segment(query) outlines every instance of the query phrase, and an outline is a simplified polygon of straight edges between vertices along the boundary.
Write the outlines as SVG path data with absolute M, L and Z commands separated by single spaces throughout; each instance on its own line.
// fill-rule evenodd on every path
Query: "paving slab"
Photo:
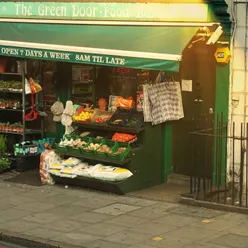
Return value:
M 161 206 L 157 207 L 157 204 L 151 206 L 142 208 L 135 211 L 130 212 L 129 214 L 133 216 L 143 217 L 153 219 L 160 218 L 164 216 L 169 214 L 166 208 L 162 208 Z M 168 204 L 168 208 L 171 208 L 170 204 L 169 206 Z
M 25 233 L 23 234 L 33 237 L 44 238 L 44 236 L 46 240 L 53 240 L 53 238 L 59 235 L 64 234 L 62 232 L 53 230 L 47 228 L 43 228 L 41 225 L 40 227 L 31 229 L 21 233 Z
M 202 220 L 199 220 L 198 222 L 191 225 L 190 228 L 192 227 L 196 227 L 200 229 L 202 228 L 207 229 L 219 231 L 223 231 L 239 225 L 236 221 L 232 221 L 232 219 L 228 220 L 216 219 L 206 219 Z
M 122 215 L 117 217 L 111 218 L 113 219 L 108 219 L 104 222 L 106 223 L 114 225 L 118 225 L 126 227 L 132 227 L 149 222 L 151 220 L 147 218 L 146 218 L 131 216 L 127 215 Z
M 53 222 L 54 223 L 48 223 L 42 226 L 45 228 L 46 228 L 57 231 L 66 232 L 64 233 L 70 232 L 84 228 L 88 227 L 91 225 L 88 223 L 80 222 L 75 220 L 71 220 L 63 218 Z
M 97 197 L 88 196 L 88 198 L 82 198 L 76 201 L 73 201 L 73 205 L 76 205 L 81 206 L 87 208 L 89 208 L 93 210 L 108 206 L 113 204 L 117 202 L 116 200 L 100 197 L 97 196 Z
M 188 239 L 192 241 L 192 242 L 194 241 L 201 240 L 207 237 L 210 237 L 217 233 L 218 233 L 218 231 L 205 229 L 203 228 L 194 227 L 190 226 L 185 226 L 170 232 L 169 231 L 168 235 L 184 239 Z
M 132 246 L 129 248 L 154 248 L 154 246 L 150 246 L 142 244 L 137 244 L 139 245 Z
M 95 224 L 92 225 L 89 225 L 86 227 L 80 229 L 79 231 L 89 234 L 93 234 L 91 235 L 97 234 L 99 236 L 103 236 L 103 237 L 111 235 L 126 229 L 127 228 L 119 225 L 116 225 L 110 224 L 103 222 Z
M 70 217 L 76 215 L 77 215 L 90 211 L 90 209 L 76 205 L 70 204 L 65 204 L 67 205 L 55 206 L 45 212 L 48 213 L 59 215 L 65 218 Z
M 186 217 L 180 215 L 172 214 L 167 213 L 165 216 L 162 216 L 159 218 L 154 219 L 153 222 L 158 223 L 166 223 L 168 225 L 175 226 L 179 227 L 188 226 L 194 223 L 198 223 L 199 221 L 199 219 L 198 218 L 190 217 L 186 216 Z
M 185 239 L 177 237 L 166 235 L 160 235 L 159 237 L 155 237 L 147 239 L 146 241 L 141 244 L 143 244 L 147 246 L 153 247 L 164 248 L 180 248 L 184 246 L 192 243 L 192 241 L 188 239 Z
M 22 222 L 26 221 L 33 222 L 40 224 L 52 223 L 62 218 L 61 217 L 61 216 L 53 214 L 43 212 L 41 213 L 37 213 L 30 215 L 29 215 L 25 217 L 20 220 Z
M 244 235 L 244 236 L 248 236 L 248 223 L 243 223 L 238 225 L 234 225 L 231 227 L 229 226 L 228 232 L 230 233 Z
M 225 247 L 228 248 L 247 248 L 248 246 L 248 236 L 246 236 L 235 234 L 230 233 L 225 235 L 224 235 L 210 241 L 208 243 L 216 245 L 220 245 Z
M 97 240 L 89 243 L 86 243 L 84 246 L 88 248 L 129 248 L 129 245 L 126 245 L 118 243 L 112 242 L 101 240 Z
M 223 212 L 215 210 L 208 209 L 195 207 L 183 206 L 176 206 L 175 208 L 168 210 L 168 212 L 180 215 L 194 217 L 198 217 L 202 219 L 211 219 L 217 217 L 215 216 L 220 216 L 224 214 Z
M 7 203 L 15 205 L 19 205 L 21 203 L 33 202 L 33 198 L 22 196 L 17 194 L 13 196 L 13 192 L 11 193 L 10 191 L 9 195 L 2 198 L 5 203 Z M 1 191 L 0 194 L 1 196 Z
M 151 200 L 150 200 L 139 198 L 124 196 L 123 196 L 118 199 L 118 202 L 124 204 L 133 205 L 141 207 L 145 207 L 154 205 L 158 202 Z
M 57 236 L 52 237 L 51 239 L 58 242 L 65 243 L 71 245 L 77 245 L 83 247 L 88 247 L 84 245 L 87 243 L 92 242 L 101 238 L 100 236 L 87 234 L 81 232 L 75 231 L 74 232 L 64 233 Z
M 10 209 L 4 210 L 0 212 L 0 223 L 5 223 L 9 221 L 21 218 L 25 216 L 27 216 L 31 213 L 28 211 L 22 210 L 11 208 L 13 209 Z
M 170 232 L 177 229 L 179 227 L 174 226 L 170 226 L 165 223 L 161 223 L 147 222 L 149 223 L 144 223 L 140 225 L 137 225 L 131 228 L 130 230 L 138 233 L 142 233 L 144 234 L 157 236 L 161 234 L 163 234 L 167 232 Z
M 45 203 L 39 202 L 38 205 L 36 201 L 32 201 L 34 202 L 28 202 L 20 204 L 15 207 L 17 209 L 26 210 L 32 212 L 41 212 L 47 210 L 52 209 L 56 207 L 57 206 L 49 203 Z
M 98 213 L 106 214 L 116 216 L 130 212 L 135 210 L 140 209 L 140 207 L 131 205 L 123 204 L 116 203 L 118 204 L 113 204 L 105 207 L 94 210 L 93 212 Z
M 123 231 L 119 232 L 104 238 L 103 240 L 108 241 L 124 244 L 129 245 L 134 245 L 139 244 L 145 241 L 149 236 L 145 234 L 138 233 L 131 231 Z
M 200 243 L 202 244 L 192 244 L 181 247 L 183 248 L 225 248 L 227 247 L 211 244 L 204 244 Z
M 76 220 L 88 223 L 97 223 L 110 219 L 112 216 L 105 214 L 89 212 L 85 212 L 85 213 L 80 214 L 68 217 L 68 219 Z
M 17 220 L 11 221 L 9 221 L 5 223 L 0 223 L 0 229 L 5 230 L 9 230 L 7 231 L 19 233 L 24 232 L 28 230 L 33 229 L 39 227 L 41 227 L 36 223 L 24 221 L 22 223 L 18 218 Z
M 39 202 L 43 202 L 51 204 L 58 206 L 60 206 L 64 205 L 69 204 L 83 200 L 81 198 L 72 196 L 68 196 L 64 194 L 58 194 L 60 195 L 55 194 L 57 195 L 48 195 L 50 196 L 43 195 L 43 197 L 41 198 L 37 197 L 37 201 Z
M 10 203 L 2 201 L 0 203 L 0 211 L 7 210 L 15 207 L 17 205 L 14 205 Z

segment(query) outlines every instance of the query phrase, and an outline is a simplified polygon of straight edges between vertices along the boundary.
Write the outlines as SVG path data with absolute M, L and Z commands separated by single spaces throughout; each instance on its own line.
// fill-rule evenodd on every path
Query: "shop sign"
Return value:
M 215 57 L 217 62 L 220 63 L 224 64 L 228 64 L 230 60 L 231 56 L 231 55 L 230 51 L 228 47 L 221 47 L 217 49 L 215 53 Z
M 27 58 L 31 59 L 50 60 L 68 62 L 76 63 L 81 64 L 88 64 L 99 65 L 112 66 L 142 69 L 145 68 L 150 69 L 152 68 L 160 70 L 164 69 L 169 63 L 169 68 L 173 71 L 177 71 L 179 68 L 179 61 L 170 61 L 153 59 L 149 59 L 129 57 L 115 56 L 107 55 L 91 54 L 75 52 L 69 52 L 49 50 L 35 49 L 27 48 L 23 48 L 4 46 L 0 46 L 0 56 L 6 56 Z
M 208 5 L 203 3 L 124 3 L 108 3 L 86 2 L 77 3 L 53 2 L 0 2 L 0 18 L 14 18 L 37 19 L 73 20 L 85 20 L 112 21 L 116 20 L 129 21 L 179 21 L 206 22 L 208 17 Z

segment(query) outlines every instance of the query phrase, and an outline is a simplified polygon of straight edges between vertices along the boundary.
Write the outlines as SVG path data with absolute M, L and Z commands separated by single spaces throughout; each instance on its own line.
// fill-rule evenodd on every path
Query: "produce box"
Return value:
M 33 156 L 39 154 L 39 145 L 40 144 L 28 141 L 26 142 L 24 142 L 16 144 L 14 148 L 14 152 L 15 156 Z
M 73 121 L 76 122 L 83 123 L 87 122 L 86 123 L 91 121 L 91 117 L 93 116 L 94 112 L 94 110 L 85 110 L 81 112 L 76 112 L 73 117 Z
M 87 143 L 83 148 L 82 146 L 81 152 L 89 155 L 93 155 L 95 154 L 95 150 L 97 150 L 100 146 L 102 142 L 102 139 L 98 139 L 90 138 L 89 139 Z
M 73 136 L 73 140 L 72 144 L 68 146 L 68 151 L 71 153 L 79 154 L 81 153 L 81 149 L 88 143 L 90 138 L 89 137 Z
M 120 126 L 126 126 L 129 119 L 131 115 L 131 110 L 118 108 L 112 116 L 108 122 L 109 125 Z
M 111 151 L 111 153 L 109 153 L 109 157 L 110 157 L 115 160 L 119 160 L 123 161 L 125 159 L 130 156 L 131 152 L 131 147 L 129 143 L 122 143 L 118 142 L 118 144 L 117 142 Z M 120 151 L 123 150 L 122 152 Z
M 115 146 L 116 142 L 108 140 L 103 139 L 101 145 L 95 152 L 96 156 L 105 157 L 106 157 L 110 154 L 109 153 L 113 148 Z
M 95 110 L 95 112 L 91 119 L 92 122 L 95 123 L 100 124 L 104 123 L 110 119 L 113 114 L 112 112 L 107 111 Z
M 63 146 L 59 146 L 59 144 L 55 144 L 56 150 L 59 152 L 68 152 L 69 151 L 68 146 L 62 147 Z

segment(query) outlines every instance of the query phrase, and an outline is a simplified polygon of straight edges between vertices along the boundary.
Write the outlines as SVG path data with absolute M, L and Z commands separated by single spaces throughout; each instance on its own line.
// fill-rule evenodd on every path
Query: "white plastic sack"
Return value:
M 60 163 L 53 163 L 55 164 L 51 164 L 49 168 L 50 169 L 55 169 L 60 170 L 64 168 Z
M 110 166 L 105 166 L 101 164 L 97 164 L 94 169 L 93 173 L 93 177 L 97 179 L 108 181 L 119 181 L 124 180 L 132 176 L 133 174 L 129 170 L 122 168 Z
M 67 159 L 62 162 L 62 166 L 69 167 L 77 165 L 82 161 L 76 158 L 71 157 Z
M 95 169 L 95 166 L 87 165 L 89 164 L 84 164 L 80 169 L 75 172 L 76 175 L 86 177 L 92 177 L 92 175 Z
M 65 173 L 60 173 L 60 177 L 72 178 L 76 178 L 78 176 L 74 175 Z
M 60 176 L 61 172 L 60 174 L 60 170 L 54 169 L 49 169 L 49 173 L 56 176 Z
M 82 168 L 83 166 L 84 168 L 84 165 L 80 163 L 80 164 L 77 165 L 72 167 L 65 167 L 61 169 L 61 173 L 64 173 L 74 175 L 72 174 L 76 175 L 76 172 Z

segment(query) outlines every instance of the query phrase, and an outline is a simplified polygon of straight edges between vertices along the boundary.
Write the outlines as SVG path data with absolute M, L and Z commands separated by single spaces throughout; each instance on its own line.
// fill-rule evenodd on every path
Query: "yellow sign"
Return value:
M 231 55 L 230 51 L 228 47 L 221 47 L 217 49 L 215 53 L 215 57 L 217 62 L 220 63 L 224 64 L 228 64 L 230 60 L 231 56 Z

